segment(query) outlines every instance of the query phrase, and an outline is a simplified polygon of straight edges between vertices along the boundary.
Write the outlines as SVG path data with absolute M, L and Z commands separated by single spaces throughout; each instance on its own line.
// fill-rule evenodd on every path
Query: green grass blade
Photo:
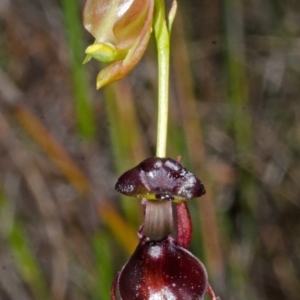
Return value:
M 90 102 L 90 92 L 88 82 L 88 69 L 82 64 L 85 56 L 84 52 L 83 35 L 83 31 L 78 2 L 76 1 L 62 0 L 62 6 L 64 14 L 66 27 L 66 34 L 69 47 L 71 73 L 73 90 L 73 95 L 75 103 L 75 108 L 79 132 L 82 136 L 88 139 L 93 138 L 95 134 L 95 118 L 93 112 L 93 108 Z

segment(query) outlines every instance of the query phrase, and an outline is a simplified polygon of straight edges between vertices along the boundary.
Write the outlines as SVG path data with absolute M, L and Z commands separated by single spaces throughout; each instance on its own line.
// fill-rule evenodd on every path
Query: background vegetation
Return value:
M 97 92 L 95 88 L 95 79 L 100 66 L 95 61 L 83 66 L 84 50 L 92 40 L 82 27 L 81 16 L 83 1 L 57 0 L 1 0 L 0 7 L 0 282 L 0 298 L 4 300 L 51 299 L 60 300 L 109 299 L 110 282 L 135 248 L 137 241 L 136 232 L 143 219 L 138 200 L 120 197 L 113 189 L 119 175 L 145 158 L 155 154 L 157 77 L 155 45 L 153 39 L 141 63 L 128 77 Z M 182 155 L 183 164 L 197 174 L 206 185 L 207 195 L 189 203 L 194 225 L 191 251 L 205 262 L 213 288 L 223 300 L 283 299 L 298 300 L 300 292 L 300 83 L 300 1 L 179 0 L 179 12 L 174 24 L 172 40 L 171 97 L 168 156 Z

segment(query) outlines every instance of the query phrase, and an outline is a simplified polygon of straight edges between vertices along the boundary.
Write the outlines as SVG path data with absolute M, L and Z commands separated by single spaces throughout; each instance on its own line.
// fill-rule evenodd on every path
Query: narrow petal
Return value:
M 127 54 L 125 50 L 120 50 L 115 48 L 113 44 L 107 43 L 94 43 L 94 44 L 88 47 L 85 51 L 88 56 L 92 57 L 97 60 L 103 62 L 112 62 L 120 60 L 125 58 Z

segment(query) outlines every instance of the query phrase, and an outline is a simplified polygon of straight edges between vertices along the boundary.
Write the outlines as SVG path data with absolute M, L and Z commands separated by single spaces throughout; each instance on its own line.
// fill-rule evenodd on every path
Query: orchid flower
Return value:
M 95 40 L 94 44 L 90 46 L 86 49 L 87 56 L 84 63 L 88 62 L 91 58 L 110 64 L 100 71 L 97 78 L 97 90 L 107 84 L 120 79 L 127 75 L 135 66 L 141 58 L 147 46 L 152 30 L 152 25 L 154 0 L 87 0 L 83 12 L 83 22 L 86 30 L 94 36 Z
M 208 276 L 205 268 L 200 260 L 187 250 L 190 243 L 192 231 L 192 224 L 186 201 L 192 198 L 201 196 L 205 194 L 204 186 L 200 180 L 177 161 L 167 158 L 152 157 L 145 160 L 135 167 L 127 171 L 121 176 L 116 184 L 116 190 L 126 195 L 134 197 L 141 198 L 145 211 L 145 222 L 140 228 L 138 234 L 140 241 L 135 251 L 128 261 L 117 275 L 112 285 L 111 294 L 111 300 L 203 300 L 207 293 L 212 300 L 220 300 L 214 293 L 208 281 Z M 173 221 L 172 208 L 169 213 L 161 214 L 161 210 L 154 204 L 159 203 L 163 204 L 172 202 L 176 204 L 177 234 L 176 238 L 171 237 Z

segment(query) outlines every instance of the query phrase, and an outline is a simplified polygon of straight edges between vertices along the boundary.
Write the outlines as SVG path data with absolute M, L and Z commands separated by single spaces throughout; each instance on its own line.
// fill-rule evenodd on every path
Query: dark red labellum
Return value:
M 183 201 L 201 196 L 205 194 L 205 189 L 201 181 L 192 173 L 185 168 L 181 166 L 181 164 L 174 160 L 169 158 L 163 158 L 153 157 L 145 160 L 135 167 L 126 172 L 121 176 L 116 184 L 115 189 L 119 192 L 126 195 L 134 197 L 143 198 L 141 197 L 151 200 L 173 200 L 177 202 Z
M 169 237 L 161 241 L 154 242 L 145 237 L 141 241 L 134 253 L 121 271 L 117 279 L 115 291 L 119 300 L 147 300 L 151 299 L 170 300 L 177 300 L 181 299 L 188 300 L 199 300 L 203 299 L 208 287 L 207 273 L 202 263 L 192 254 L 187 250 L 177 244 L 173 238 Z

